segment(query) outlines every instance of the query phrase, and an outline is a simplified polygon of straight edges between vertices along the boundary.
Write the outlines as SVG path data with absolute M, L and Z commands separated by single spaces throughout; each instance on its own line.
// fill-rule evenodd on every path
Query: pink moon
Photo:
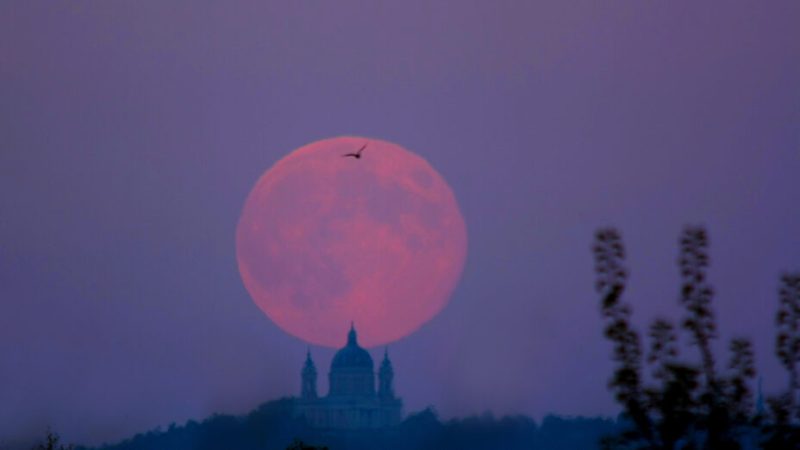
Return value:
M 387 344 L 409 335 L 435 316 L 446 306 L 462 272 L 467 252 L 467 234 L 465 224 L 453 192 L 439 173 L 423 158 L 394 143 L 361 137 L 337 137 L 311 143 L 293 151 L 276 163 L 261 176 L 247 197 L 236 231 L 237 262 L 243 282 L 256 305 L 284 331 L 311 344 L 332 347 L 341 347 L 351 322 L 355 322 L 361 344 L 369 347 Z M 360 158 L 342 156 L 366 145 Z

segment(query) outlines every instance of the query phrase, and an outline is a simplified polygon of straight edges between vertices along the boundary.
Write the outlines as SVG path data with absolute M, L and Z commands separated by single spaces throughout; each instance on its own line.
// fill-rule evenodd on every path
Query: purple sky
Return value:
M 94 443 L 216 412 L 242 413 L 265 400 L 297 392 L 306 344 L 283 333 L 258 310 L 243 287 L 235 264 L 234 231 L 244 199 L 261 172 L 293 148 L 321 138 L 354 133 L 394 141 L 424 156 L 451 183 L 468 225 L 470 248 L 464 274 L 449 306 L 417 333 L 391 346 L 398 392 L 411 412 L 432 403 L 446 417 L 492 410 L 498 413 L 614 414 L 617 409 L 605 387 L 610 373 L 609 346 L 602 338 L 589 249 L 595 227 L 620 226 L 629 249 L 632 278 L 628 297 L 641 324 L 662 313 L 677 317 L 676 239 L 684 223 L 705 223 L 711 232 L 716 307 L 723 336 L 752 336 L 766 387 L 774 390 L 785 381 L 771 350 L 778 273 L 800 269 L 800 5 L 794 0 L 763 2 L 515 2 L 400 2 L 388 7 L 369 2 L 190 2 L 0 2 L 0 444 L 51 425 L 68 440 Z M 332 351 L 312 349 L 321 372 L 326 375 Z

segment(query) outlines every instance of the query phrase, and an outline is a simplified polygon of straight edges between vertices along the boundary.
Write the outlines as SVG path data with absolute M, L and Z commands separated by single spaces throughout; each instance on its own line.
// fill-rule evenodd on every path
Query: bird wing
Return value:
M 357 152 L 353 153 L 348 153 L 341 156 L 346 157 L 354 157 L 359 158 L 361 154 L 362 151 L 367 147 L 368 143 L 365 143 Z

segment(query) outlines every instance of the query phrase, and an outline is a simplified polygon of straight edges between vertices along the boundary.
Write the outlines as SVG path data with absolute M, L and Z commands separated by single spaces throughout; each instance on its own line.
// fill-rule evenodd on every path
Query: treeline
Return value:
M 303 420 L 292 417 L 292 399 L 282 399 L 266 403 L 245 416 L 215 415 L 201 422 L 190 421 L 183 425 L 171 425 L 166 429 L 158 429 L 137 435 L 119 443 L 98 447 L 92 450 L 281 450 L 289 448 L 327 448 L 331 450 L 431 450 L 436 449 L 513 450 L 595 449 L 602 437 L 619 432 L 623 428 L 612 419 L 600 418 L 570 418 L 548 415 L 539 424 L 524 416 L 511 416 L 496 418 L 490 414 L 444 421 L 430 408 L 409 416 L 398 426 L 383 430 L 346 433 L 331 433 L 308 427 Z M 90 450 L 84 446 L 75 450 Z
M 597 231 L 593 248 L 596 276 L 596 288 L 600 296 L 600 309 L 605 322 L 605 336 L 613 343 L 613 358 L 616 365 L 608 386 L 622 407 L 629 426 L 624 431 L 604 440 L 605 448 L 644 449 L 800 449 L 800 409 L 797 399 L 800 383 L 797 366 L 800 361 L 800 273 L 786 273 L 779 278 L 777 313 L 775 319 L 775 354 L 787 372 L 788 383 L 784 392 L 768 398 L 769 408 L 761 412 L 754 408 L 752 384 L 756 374 L 752 344 L 748 338 L 734 338 L 728 343 L 729 355 L 721 365 L 712 349 L 718 333 L 712 302 L 715 294 L 707 275 L 710 263 L 708 234 L 702 227 L 686 227 L 680 235 L 678 265 L 681 282 L 676 297 L 683 310 L 683 316 L 677 324 L 668 318 L 656 318 L 647 331 L 648 345 L 645 350 L 645 338 L 631 322 L 632 306 L 622 298 L 628 283 L 629 271 L 625 264 L 626 252 L 619 232 L 613 228 Z M 681 355 L 687 346 L 679 344 L 681 335 L 688 339 L 690 356 Z

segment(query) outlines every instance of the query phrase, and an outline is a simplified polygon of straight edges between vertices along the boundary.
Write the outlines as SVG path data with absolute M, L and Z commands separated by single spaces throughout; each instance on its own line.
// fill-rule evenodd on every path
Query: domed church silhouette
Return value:
M 402 415 L 402 400 L 395 396 L 393 388 L 393 369 L 386 350 L 378 374 L 378 388 L 376 393 L 373 360 L 368 351 L 358 345 L 356 328 L 351 324 L 346 345 L 337 352 L 332 360 L 329 376 L 329 394 L 325 397 L 318 397 L 316 388 L 317 372 L 309 350 L 301 375 L 302 382 L 301 395 L 295 402 L 295 416 L 304 417 L 312 427 L 328 429 L 369 429 L 389 427 L 400 423 Z

